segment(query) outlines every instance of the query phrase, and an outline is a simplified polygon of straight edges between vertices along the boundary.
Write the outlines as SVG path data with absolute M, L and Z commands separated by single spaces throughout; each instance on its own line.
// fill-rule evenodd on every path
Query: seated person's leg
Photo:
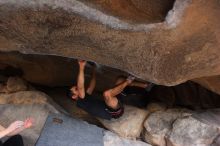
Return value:
M 15 135 L 11 137 L 2 145 L 5 146 L 24 146 L 22 137 L 20 136 L 22 135 Z

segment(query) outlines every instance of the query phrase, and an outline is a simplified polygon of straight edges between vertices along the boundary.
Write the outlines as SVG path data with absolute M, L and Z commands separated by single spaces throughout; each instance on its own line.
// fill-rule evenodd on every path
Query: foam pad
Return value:
M 103 141 L 103 129 L 100 128 L 94 125 L 89 124 L 81 120 L 70 117 L 65 115 L 59 114 L 50 114 L 47 119 L 45 125 L 39 138 L 36 144 L 36 146 L 104 146 Z

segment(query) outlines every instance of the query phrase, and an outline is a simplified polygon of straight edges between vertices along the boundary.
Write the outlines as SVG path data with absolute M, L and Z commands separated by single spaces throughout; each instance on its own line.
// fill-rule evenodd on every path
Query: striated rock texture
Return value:
M 37 0 L 0 0 L 0 51 L 17 51 L 28 54 L 43 54 L 77 58 L 94 61 L 101 64 L 123 70 L 143 79 L 159 84 L 166 85 L 175 85 L 190 79 L 216 75 L 220 75 L 220 19 L 216 19 L 220 16 L 220 4 L 218 0 L 165 0 L 147 0 L 149 1 L 139 0 L 106 1 L 96 0 L 92 2 L 87 0 Z

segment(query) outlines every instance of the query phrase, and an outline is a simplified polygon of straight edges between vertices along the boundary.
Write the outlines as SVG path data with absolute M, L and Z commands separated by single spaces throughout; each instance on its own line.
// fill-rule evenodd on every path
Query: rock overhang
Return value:
M 177 0 L 163 22 L 156 23 L 140 24 L 130 23 L 103 12 L 80 1 L 75 0 L 71 0 L 28 1 L 24 0 L 13 1 L 0 0 L 1 19 L 0 26 L 0 51 L 18 51 L 25 54 L 37 54 L 63 56 L 73 58 L 78 58 L 93 61 L 98 63 L 125 71 L 138 77 L 158 84 L 167 85 L 175 85 L 188 80 L 200 77 L 216 75 L 220 73 L 219 56 L 219 35 L 215 32 L 219 31 L 218 25 L 220 21 L 215 19 L 220 13 L 218 9 L 220 6 L 216 0 L 211 0 L 204 5 L 205 1 Z

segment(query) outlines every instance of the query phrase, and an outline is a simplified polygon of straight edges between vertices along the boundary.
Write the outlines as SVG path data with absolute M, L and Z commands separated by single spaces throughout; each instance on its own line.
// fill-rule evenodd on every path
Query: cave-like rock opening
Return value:
M 38 104 L 46 103 L 46 99 L 50 96 L 50 102 L 55 103 L 54 106 L 58 107 L 73 116 L 84 120 L 92 124 L 98 125 L 100 127 L 109 129 L 123 137 L 141 138 L 142 140 L 151 144 L 157 144 L 162 145 L 167 140 L 175 141 L 175 135 L 169 135 L 169 138 L 163 137 L 163 133 L 155 133 L 155 129 L 161 131 L 169 133 L 169 131 L 176 132 L 176 135 L 181 134 L 175 131 L 182 127 L 185 121 L 175 122 L 173 121 L 183 120 L 182 118 L 187 117 L 186 122 L 193 123 L 193 120 L 199 124 L 202 124 L 197 120 L 198 119 L 190 116 L 194 113 L 203 111 L 202 115 L 198 115 L 200 120 L 208 119 L 212 122 L 216 122 L 215 116 L 210 118 L 206 112 L 207 110 L 209 112 L 220 107 L 220 96 L 213 92 L 192 81 L 188 81 L 184 83 L 171 87 L 158 85 L 155 85 L 150 91 L 132 95 L 123 99 L 123 103 L 125 106 L 125 119 L 122 118 L 117 121 L 110 122 L 94 117 L 78 107 L 75 101 L 71 99 L 68 95 L 70 87 L 76 82 L 78 71 L 78 64 L 76 59 L 49 55 L 23 54 L 16 52 L 11 52 L 7 53 L 0 53 L 0 79 L 1 83 L 0 90 L 0 104 L 8 103 L 13 104 L 25 104 L 37 103 Z M 129 73 L 110 67 L 100 65 L 97 74 L 97 86 L 94 94 L 98 100 L 103 100 L 102 92 L 107 89 L 113 87 L 118 76 L 128 76 Z M 116 127 L 127 127 L 127 118 L 132 123 L 139 127 L 133 127 L 139 131 L 136 131 L 132 127 L 128 133 Z M 91 77 L 92 67 L 91 65 L 87 65 L 85 74 L 87 87 L 88 82 Z M 159 140 L 156 138 L 150 139 L 154 134 L 163 138 Z M 138 122 L 144 122 L 144 131 Z M 217 135 L 214 129 L 210 129 L 212 134 Z M 176 125 L 171 123 L 179 124 L 177 129 L 171 127 Z M 155 122 L 162 125 L 154 127 Z M 214 139 L 217 136 L 210 136 L 210 139 Z M 18 78 L 22 78 L 27 81 L 23 83 L 24 82 Z M 138 81 L 147 82 L 145 81 L 137 78 Z M 34 106 L 30 109 L 39 108 Z M 197 139 L 202 138 L 199 134 Z M 194 124 L 191 128 L 196 128 Z M 153 131 L 148 129 L 153 127 Z M 135 114 L 139 117 L 134 118 Z M 39 109 L 40 112 L 43 109 Z M 26 85 L 28 82 L 29 86 Z M 163 128 L 167 129 L 164 131 Z
M 17 52 L 13 52 L 5 53 L 1 52 L 0 55 L 0 68 L 1 82 L 5 82 L 8 77 L 14 76 L 18 76 L 24 79 L 34 85 L 41 87 L 45 87 L 49 89 L 58 88 L 65 89 L 73 85 L 76 81 L 77 76 L 78 72 L 78 68 L 77 59 L 56 56 L 46 55 L 22 54 Z M 149 101 L 162 102 L 169 106 L 183 106 L 188 107 L 191 109 L 199 109 L 216 108 L 220 106 L 218 98 L 218 94 L 210 91 L 206 89 L 197 83 L 192 81 L 190 81 L 174 86 L 169 87 L 167 86 L 156 85 L 149 94 Z M 122 76 L 128 76 L 129 73 L 113 68 L 101 65 L 99 65 L 97 81 L 97 86 L 96 91 L 101 92 L 109 88 L 113 87 L 117 77 Z M 86 68 L 86 84 L 88 84 L 88 81 L 91 76 L 92 66 L 88 65 Z M 136 80 L 140 81 L 145 82 L 144 80 L 136 78 Z
M 133 146 L 136 141 L 129 141 L 125 138 L 140 140 L 140 145 L 175 146 L 193 146 L 197 145 L 210 146 L 219 146 L 220 140 L 219 122 L 220 90 L 220 59 L 219 55 L 220 37 L 220 19 L 216 19 L 220 14 L 219 0 L 108 0 L 17 0 L 0 0 L 0 112 L 0 124 L 7 126 L 10 121 L 19 117 L 24 119 L 31 115 L 37 120 L 36 127 L 23 134 L 25 141 L 30 145 L 35 145 L 36 141 L 39 136 L 46 118 L 50 112 L 55 113 L 70 114 L 72 118 L 77 117 L 118 134 L 107 133 L 104 137 L 105 146 L 111 145 L 112 141 L 118 144 L 118 140 L 122 143 L 126 142 Z M 105 120 L 92 116 L 77 106 L 77 102 L 67 95 L 71 86 L 76 83 L 76 77 L 78 73 L 78 66 L 77 59 L 82 59 L 92 63 L 97 63 L 100 67 L 97 73 L 97 85 L 95 91 L 95 100 L 103 101 L 103 91 L 113 87 L 118 76 L 135 76 L 136 80 L 144 83 L 151 82 L 155 84 L 150 91 L 144 90 L 143 94 L 134 94 L 123 100 L 124 113 L 119 119 Z M 91 76 L 92 65 L 87 65 L 85 71 L 86 87 Z
M 77 74 L 78 70 L 78 65 L 76 59 L 61 57 L 57 56 L 37 55 L 26 55 L 16 52 L 10 53 L 1 53 L 0 62 L 1 62 L 0 67 L 1 81 L 7 80 L 8 77 L 13 76 L 19 76 L 23 78 L 34 85 L 51 88 L 51 91 L 54 88 L 62 88 L 66 90 L 66 88 L 72 86 L 76 81 Z M 216 108 L 220 106 L 219 101 L 218 95 L 206 89 L 200 85 L 192 81 L 188 81 L 179 85 L 170 87 L 156 85 L 148 95 L 146 95 L 149 100 L 140 100 L 141 104 L 146 106 L 148 103 L 143 103 L 144 102 L 162 102 L 171 107 L 178 106 L 182 106 L 187 107 L 194 110 L 197 109 L 201 109 Z M 101 64 L 98 72 L 97 85 L 96 92 L 101 92 L 109 88 L 113 87 L 116 80 L 118 76 L 127 76 L 130 74 L 123 71 L 109 67 L 103 66 Z M 91 71 L 91 66 L 88 66 L 86 70 L 86 85 L 90 77 Z M 137 101 L 131 99 L 130 103 L 139 101 L 136 99 Z M 145 82 L 144 80 L 138 79 L 137 80 Z

